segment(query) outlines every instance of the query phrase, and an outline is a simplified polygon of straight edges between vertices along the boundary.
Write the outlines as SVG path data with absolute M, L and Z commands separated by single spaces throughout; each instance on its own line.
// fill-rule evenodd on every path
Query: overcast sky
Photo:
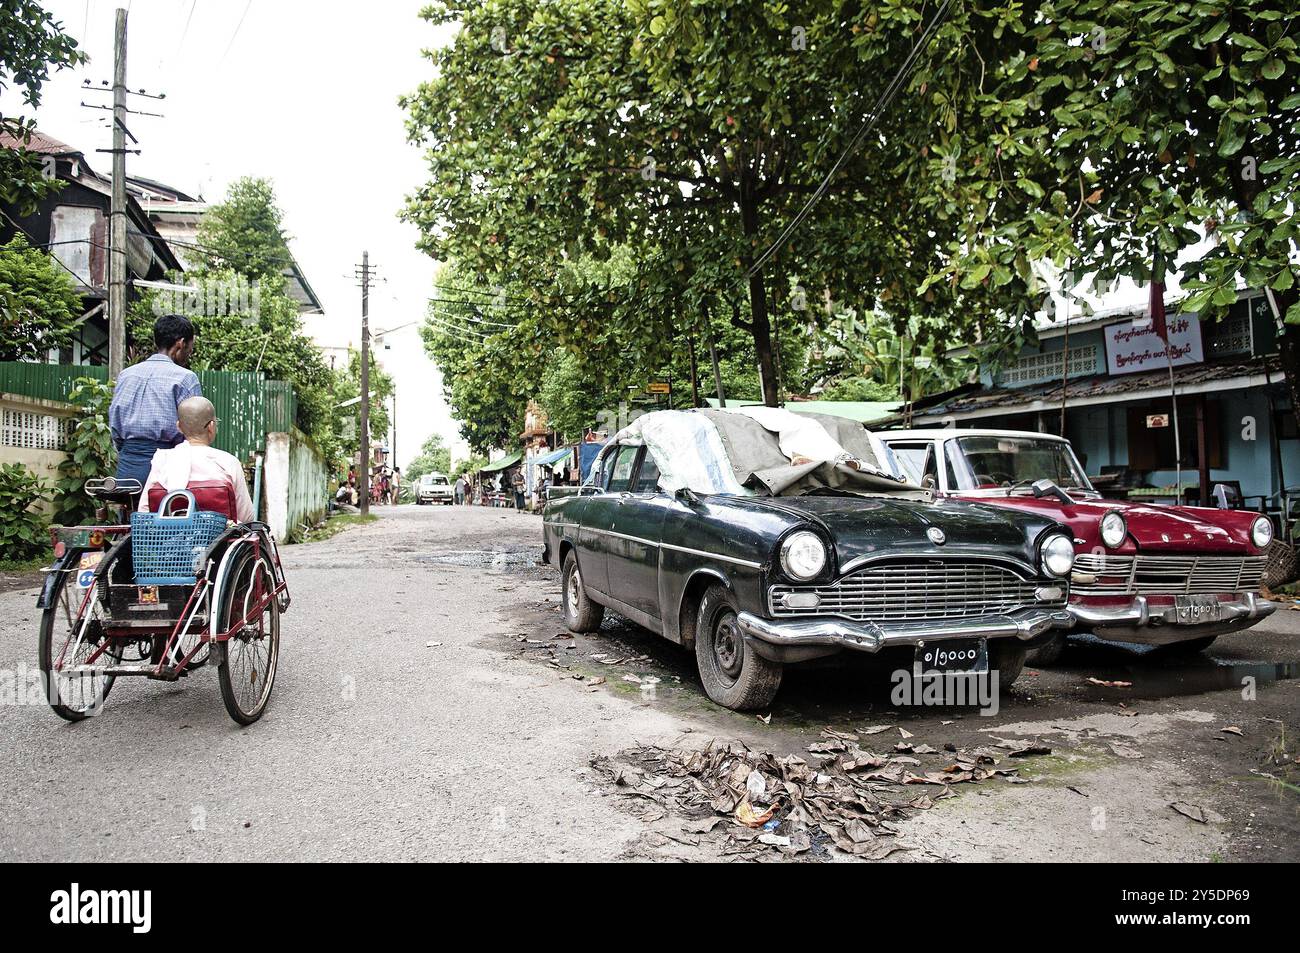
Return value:
M 326 0 L 44 0 L 44 4 L 91 57 L 85 68 L 59 73 L 47 84 L 37 117 L 42 131 L 85 152 L 96 171 L 110 172 L 110 156 L 93 152 L 111 145 L 105 113 L 79 107 L 81 101 L 112 104 L 108 93 L 84 93 L 82 79 L 112 80 L 114 9 L 129 6 L 127 86 L 167 94 L 163 102 L 129 96 L 131 108 L 164 114 L 165 118 L 136 117 L 129 123 L 143 154 L 128 157 L 128 171 L 218 202 L 231 181 L 247 174 L 273 179 L 295 256 L 327 312 L 304 317 L 307 329 L 323 345 L 340 348 L 360 343 L 360 295 L 353 272 L 366 248 L 382 279 L 370 297 L 372 330 L 387 329 L 422 319 L 436 263 L 415 250 L 416 229 L 397 220 L 405 196 L 425 178 L 420 151 L 405 141 L 404 114 L 396 100 L 431 74 L 420 50 L 449 41 L 452 31 L 419 20 L 420 0 L 387 0 L 367 4 Z M 441 379 L 424 354 L 415 325 L 390 335 L 373 353 L 397 383 L 398 462 L 405 467 L 429 433 L 437 430 L 463 456 L 466 451 L 441 395 Z M 8 113 L 22 112 L 12 91 L 3 100 Z

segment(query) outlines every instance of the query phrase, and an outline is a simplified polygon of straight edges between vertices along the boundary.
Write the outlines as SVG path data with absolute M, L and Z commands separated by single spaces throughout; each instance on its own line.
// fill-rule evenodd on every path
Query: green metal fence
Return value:
M 288 432 L 293 426 L 296 413 L 296 399 L 291 385 L 284 381 L 270 381 L 252 373 L 212 371 L 197 371 L 203 394 L 214 404 L 219 422 L 216 445 L 243 460 L 264 447 L 266 432 Z M 0 362 L 0 392 L 65 402 L 78 377 L 89 377 L 101 381 L 107 381 L 107 368 L 100 366 L 61 365 L 20 362 Z

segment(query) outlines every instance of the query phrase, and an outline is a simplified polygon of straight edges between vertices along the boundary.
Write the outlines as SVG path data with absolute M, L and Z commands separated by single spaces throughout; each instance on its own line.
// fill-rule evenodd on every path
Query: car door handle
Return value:
M 628 501 L 628 500 L 634 495 L 628 492 L 621 492 L 619 500 L 619 505 L 622 505 Z

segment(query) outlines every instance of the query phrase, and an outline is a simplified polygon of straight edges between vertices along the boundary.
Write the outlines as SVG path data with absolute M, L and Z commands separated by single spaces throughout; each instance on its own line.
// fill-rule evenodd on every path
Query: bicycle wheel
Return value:
M 75 722 L 99 713 L 115 681 L 115 676 L 92 671 L 120 663 L 123 650 L 103 634 L 103 608 L 95 593 L 86 601 L 88 590 L 76 585 L 78 574 L 75 570 L 62 573 L 50 604 L 42 613 L 39 630 L 38 656 L 47 700 L 55 713 L 66 720 Z M 92 670 L 71 675 L 65 674 L 70 668 L 90 666 Z
M 269 700 L 278 664 L 280 611 L 277 599 L 268 597 L 275 587 L 275 575 L 268 556 L 246 548 L 236 559 L 222 597 L 222 611 L 219 618 L 223 630 L 243 621 L 228 640 L 215 644 L 213 658 L 217 660 L 219 681 L 224 704 L 231 718 L 242 725 L 249 725 L 260 719 Z M 258 603 L 264 601 L 265 605 L 257 609 Z

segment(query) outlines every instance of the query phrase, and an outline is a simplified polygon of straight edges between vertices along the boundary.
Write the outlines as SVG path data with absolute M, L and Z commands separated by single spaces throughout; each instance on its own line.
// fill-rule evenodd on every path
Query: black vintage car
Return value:
M 917 674 L 942 668 L 999 671 L 1001 685 L 1009 685 L 1020 673 L 1027 646 L 1070 621 L 1065 608 L 1074 546 L 1059 524 L 1047 518 L 953 500 L 933 500 L 928 490 L 907 484 L 888 449 L 856 423 L 764 407 L 738 411 L 664 411 L 643 416 L 613 438 L 599 456 L 588 482 L 564 497 L 553 492 L 544 512 L 545 559 L 562 572 L 565 625 L 580 633 L 598 628 L 606 608 L 695 651 L 702 684 L 713 701 L 735 710 L 764 707 L 780 687 L 783 665 L 847 650 L 873 653 L 905 646 Z

